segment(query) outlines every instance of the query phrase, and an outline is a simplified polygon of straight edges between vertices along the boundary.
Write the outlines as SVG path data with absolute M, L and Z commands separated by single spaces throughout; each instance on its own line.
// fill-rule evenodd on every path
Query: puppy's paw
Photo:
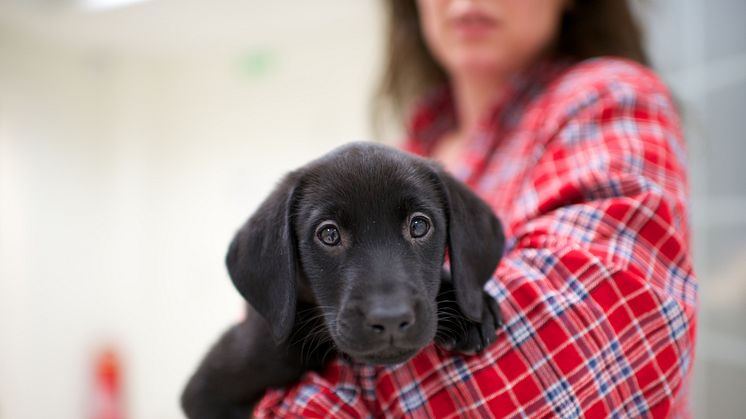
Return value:
M 502 325 L 502 317 L 499 306 L 494 298 L 486 293 L 482 294 L 484 302 L 481 322 L 475 322 L 466 317 L 460 309 L 455 300 L 455 295 L 452 286 L 449 282 L 443 282 L 438 297 L 438 328 L 435 340 L 436 344 L 447 350 L 454 351 L 470 355 L 481 352 L 496 340 L 497 329 Z

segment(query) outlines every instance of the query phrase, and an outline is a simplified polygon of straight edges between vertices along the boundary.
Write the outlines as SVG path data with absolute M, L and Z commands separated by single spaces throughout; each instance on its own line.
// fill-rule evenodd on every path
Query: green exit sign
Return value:
M 262 78 L 267 76 L 273 72 L 276 68 L 276 56 L 275 52 L 269 49 L 254 49 L 242 54 L 239 58 L 239 64 L 240 72 L 244 75 L 253 78 Z

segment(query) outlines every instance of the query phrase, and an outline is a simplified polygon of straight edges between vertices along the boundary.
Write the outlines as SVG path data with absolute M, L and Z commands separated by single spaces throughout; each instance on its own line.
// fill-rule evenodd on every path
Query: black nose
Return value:
M 377 334 L 399 335 L 407 331 L 415 322 L 415 315 L 413 307 L 409 304 L 379 304 L 370 308 L 366 314 L 365 319 L 367 328 Z

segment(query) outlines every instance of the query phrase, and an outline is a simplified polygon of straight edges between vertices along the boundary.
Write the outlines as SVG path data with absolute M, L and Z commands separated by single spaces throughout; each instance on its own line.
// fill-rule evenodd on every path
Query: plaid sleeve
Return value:
M 365 376 L 370 377 L 374 376 L 372 367 L 357 368 L 344 359 L 338 358 L 330 363 L 322 374 L 312 371 L 305 374 L 298 383 L 283 389 L 269 389 L 252 414 L 255 419 L 264 418 L 279 417 L 286 418 L 326 418 L 330 417 L 346 419 L 373 417 L 367 401 L 371 393 L 369 386 L 365 386 L 359 379 L 359 374 L 362 370 Z M 373 382 L 369 379 L 368 384 Z
M 568 108 L 515 204 L 530 208 L 526 217 L 513 225 L 512 247 L 487 290 L 498 297 L 507 316 L 505 347 L 496 349 L 497 369 L 506 375 L 507 396 L 502 397 L 508 415 L 579 417 L 666 417 L 684 412 L 675 411 L 686 401 L 683 389 L 692 364 L 695 324 L 696 288 L 689 254 L 686 215 L 687 185 L 683 144 L 672 104 L 660 89 L 642 89 L 639 84 L 605 81 L 574 96 L 579 99 Z
M 696 287 L 690 259 L 686 203 L 687 187 L 683 141 L 675 111 L 662 86 L 645 84 L 635 75 L 629 83 L 601 74 L 596 85 L 585 80 L 582 89 L 569 82 L 560 115 L 541 120 L 546 139 L 538 152 L 528 152 L 524 159 L 536 159 L 512 202 L 516 215 L 508 220 L 509 243 L 506 255 L 485 289 L 499 301 L 506 323 L 495 344 L 478 356 L 461 356 L 429 346 L 408 362 L 395 368 L 363 367 L 337 359 L 322 373 L 307 373 L 297 385 L 268 393 L 257 410 L 257 416 L 424 417 L 659 417 L 685 415 L 686 385 L 692 366 L 695 333 Z M 491 190 L 480 190 L 488 202 Z

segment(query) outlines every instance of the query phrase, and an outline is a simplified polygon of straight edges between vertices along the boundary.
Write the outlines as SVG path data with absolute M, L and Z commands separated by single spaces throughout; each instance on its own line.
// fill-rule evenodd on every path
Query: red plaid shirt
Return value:
M 256 416 L 341 417 L 648 417 L 687 416 L 687 384 L 693 364 L 697 295 L 688 242 L 686 156 L 677 112 L 664 86 L 650 70 L 624 59 L 600 58 L 573 65 L 545 64 L 515 79 L 463 151 L 456 175 L 488 202 L 506 226 L 507 253 L 485 289 L 499 301 L 505 320 L 494 345 L 476 357 L 453 354 L 432 345 L 398 367 L 372 367 L 337 358 L 321 374 L 310 372 L 292 387 L 269 391 L 255 411 Z M 406 150 L 428 156 L 435 142 L 454 125 L 453 105 L 446 91 L 429 98 L 414 116 Z

